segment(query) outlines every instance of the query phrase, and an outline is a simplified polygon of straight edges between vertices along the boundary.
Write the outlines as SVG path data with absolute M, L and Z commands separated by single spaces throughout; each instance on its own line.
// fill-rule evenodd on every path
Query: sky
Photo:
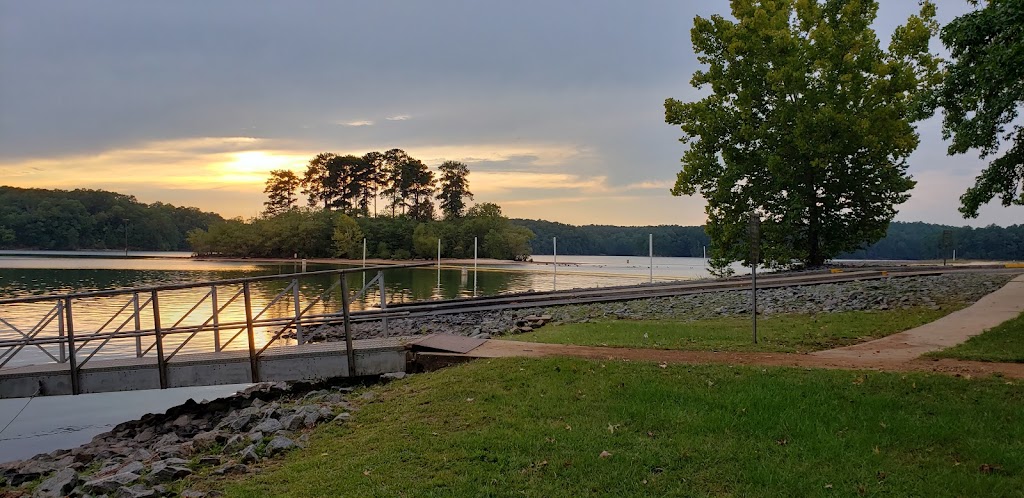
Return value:
M 400 148 L 434 168 L 446 159 L 468 163 L 475 202 L 498 202 L 506 215 L 579 224 L 655 225 L 662 224 L 701 225 L 706 219 L 702 198 L 670 196 L 684 148 L 679 129 L 664 123 L 664 99 L 694 100 L 703 95 L 688 84 L 698 65 L 688 36 L 695 15 L 729 14 L 728 1 L 490 0 L 375 1 L 371 2 L 225 0 L 176 2 L 0 0 L 0 184 L 22 187 L 103 189 L 134 195 L 141 201 L 194 206 L 230 217 L 254 217 L 262 210 L 264 182 L 272 169 L 302 170 L 316 152 L 355 153 Z M 1024 223 L 1024 207 L 985 206 L 977 219 L 965 220 L 957 213 L 958 198 L 987 163 L 974 154 L 946 157 L 939 117 L 918 124 L 922 144 L 908 162 L 917 185 L 896 220 L 979 226 Z M 884 45 L 895 27 L 918 9 L 916 0 L 884 0 L 875 26 Z M 938 0 L 939 20 L 944 23 L 969 10 L 966 0 Z

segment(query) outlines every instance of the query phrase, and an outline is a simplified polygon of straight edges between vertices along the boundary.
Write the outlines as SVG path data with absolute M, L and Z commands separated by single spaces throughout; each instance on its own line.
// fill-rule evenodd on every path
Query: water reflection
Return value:
M 299 261 L 271 264 L 264 264 L 176 259 L 101 259 L 57 257 L 35 258 L 0 256 L 0 297 L 10 298 L 141 287 L 295 273 L 303 267 Z M 398 268 L 383 270 L 384 290 L 388 303 L 460 298 L 514 292 L 551 290 L 555 285 L 550 265 L 509 264 L 475 269 L 469 266 Z M 166 330 L 178 326 L 220 325 L 217 331 L 168 334 L 163 345 L 166 355 L 178 350 L 190 352 L 248 348 L 244 303 L 240 285 L 219 285 L 214 296 L 210 285 L 158 292 L 161 329 Z M 150 292 L 141 292 L 137 298 L 131 293 L 109 297 L 84 297 L 71 300 L 79 360 L 95 354 L 95 358 L 132 356 L 144 353 L 151 357 L 155 352 L 154 337 L 102 339 L 88 338 L 89 333 L 154 329 L 154 319 Z M 258 349 L 271 342 L 299 309 L 315 315 L 340 313 L 342 299 L 338 273 L 299 276 L 297 293 L 291 278 L 251 283 L 253 317 L 279 320 L 276 325 L 261 326 L 254 329 L 254 342 Z M 57 337 L 64 317 L 53 300 L 37 303 L 0 306 L 0 339 L 19 339 L 26 335 Z M 559 267 L 558 289 L 634 284 L 646 281 L 645 275 L 593 270 L 594 268 Z M 44 362 L 64 358 L 68 352 L 55 345 L 22 348 L 6 366 Z M 351 303 L 352 311 L 379 308 L 381 300 L 380 287 L 375 283 Z M 374 280 L 377 270 L 346 273 L 347 284 L 352 295 Z M 347 268 L 343 266 L 308 264 L 308 272 Z M 289 346 L 291 339 L 277 339 L 271 347 Z M 8 360 L 4 349 L 0 347 L 0 363 Z

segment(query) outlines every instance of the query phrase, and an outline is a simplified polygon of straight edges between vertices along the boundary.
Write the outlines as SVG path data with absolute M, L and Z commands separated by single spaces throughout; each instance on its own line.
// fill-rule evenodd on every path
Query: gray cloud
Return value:
M 667 97 L 691 99 L 699 94 L 687 84 L 697 64 L 688 39 L 693 16 L 728 12 L 728 2 L 637 1 L 549 1 L 487 2 L 467 0 L 343 2 L 305 1 L 132 2 L 123 0 L 0 2 L 0 162 L 86 154 L 134 147 L 141 143 L 211 137 L 252 136 L 297 150 L 363 151 L 399 147 L 410 149 L 464 148 L 545 144 L 576 152 L 555 165 L 527 152 L 473 163 L 480 171 L 541 170 L 605 178 L 609 187 L 674 179 L 682 151 L 678 131 L 663 123 L 662 101 Z M 971 156 L 947 158 L 935 121 L 921 125 L 922 148 L 911 160 L 911 171 L 922 181 L 900 218 L 956 223 L 955 198 L 984 163 Z M 878 26 L 882 40 L 916 8 L 916 2 L 883 1 Z M 978 223 L 1020 221 L 1021 210 L 989 210 Z M 945 22 L 969 8 L 962 0 L 941 0 L 940 17 Z M 187 202 L 214 206 L 193 189 Z

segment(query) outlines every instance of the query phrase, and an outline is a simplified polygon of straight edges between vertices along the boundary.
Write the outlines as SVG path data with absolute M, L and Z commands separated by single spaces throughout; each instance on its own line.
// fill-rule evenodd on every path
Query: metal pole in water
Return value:
M 557 237 L 553 237 L 553 290 L 557 290 Z
M 70 377 L 72 388 L 72 394 L 78 395 L 80 390 L 77 365 L 72 311 L 71 298 L 67 297 L 64 301 L 63 309 L 65 313 L 65 323 L 68 346 L 68 360 L 70 371 Z
M 63 339 L 65 335 L 65 329 L 63 301 L 62 300 L 58 300 L 56 305 L 58 313 L 57 317 L 58 323 L 58 336 Z M 61 363 L 64 363 L 67 359 L 66 345 L 62 340 L 59 345 L 59 359 Z
M 252 313 L 251 291 L 248 280 L 243 283 L 243 292 L 245 311 L 247 334 L 249 351 L 251 378 L 252 383 L 260 382 L 259 378 L 258 361 L 256 355 Z
M 650 269 L 650 273 L 649 282 L 653 284 L 653 234 L 649 234 L 649 251 Z
M 441 240 L 439 237 L 437 248 L 437 286 L 439 294 L 440 290 L 441 282 L 440 284 L 441 266 Z
M 138 334 L 141 329 L 141 324 L 139 300 L 139 296 L 138 292 L 133 292 L 133 300 L 134 322 L 136 334 Z M 142 357 L 141 336 L 136 335 L 136 355 L 138 358 Z
M 362 256 L 362 267 L 364 268 L 366 267 L 367 247 L 367 243 L 366 238 L 363 239 Z
M 298 344 L 303 344 L 304 340 L 301 322 L 300 294 L 299 287 L 299 282 L 297 278 L 292 280 L 293 291 L 294 311 L 295 321 L 296 339 Z
M 378 279 L 380 299 L 381 310 L 386 312 L 387 306 L 385 286 L 384 275 L 382 271 L 378 271 Z M 384 337 L 387 337 L 388 333 L 388 320 L 385 314 L 382 319 L 382 322 Z
M 220 338 L 219 317 L 219 308 L 216 285 L 211 286 L 212 319 L 215 348 L 215 352 L 220 352 L 221 348 Z
M 477 278 L 478 256 L 478 237 L 474 237 L 474 275 L 473 296 L 476 297 L 477 295 Z
M 350 321 L 349 300 L 349 290 L 347 280 L 344 275 L 341 275 L 342 304 L 343 318 L 343 326 L 346 344 L 346 351 L 348 366 L 348 371 L 349 377 L 355 377 L 356 373 L 355 364 L 355 357 L 354 353 Z
M 160 385 L 160 389 L 166 389 L 168 385 L 166 366 L 166 362 L 164 357 L 163 348 L 161 324 L 159 307 L 158 294 L 158 290 L 153 290 L 151 296 L 151 302 L 153 314 L 154 331 L 156 343 L 157 351 L 158 372 Z

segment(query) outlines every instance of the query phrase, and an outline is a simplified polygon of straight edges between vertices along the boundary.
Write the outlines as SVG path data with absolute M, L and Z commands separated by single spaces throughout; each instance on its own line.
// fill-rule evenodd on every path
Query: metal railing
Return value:
M 312 326 L 343 324 L 349 373 L 354 376 L 355 366 L 349 309 L 352 302 L 365 296 L 375 286 L 379 291 L 381 311 L 386 311 L 387 303 L 383 270 L 430 265 L 418 264 L 353 268 L 176 284 L 7 299 L 0 299 L 0 324 L 13 339 L 0 339 L 0 373 L 17 356 L 27 350 L 40 352 L 45 363 L 66 364 L 70 375 L 73 394 L 79 394 L 79 376 L 84 366 L 112 341 L 134 340 L 134 357 L 138 359 L 156 357 L 161 388 L 167 388 L 167 363 L 184 350 L 200 334 L 212 334 L 212 352 L 219 353 L 236 344 L 235 350 L 243 347 L 235 341 L 244 335 L 249 357 L 252 382 L 260 382 L 259 360 L 271 345 L 280 342 L 287 332 L 293 330 L 296 343 L 300 346 L 308 341 L 306 329 Z M 163 324 L 160 296 L 173 291 L 208 289 L 206 292 L 168 327 Z M 116 301 L 104 323 L 84 334 L 76 328 L 75 309 L 92 305 L 99 298 L 114 300 L 127 296 L 124 302 Z M 40 308 L 41 317 L 31 326 L 18 326 L 2 314 L 8 306 L 32 305 Z M 261 306 L 254 305 L 253 284 L 287 282 L 286 286 Z M 333 282 L 311 299 L 302 300 L 301 282 L 312 277 L 320 279 L 332 277 Z M 363 272 L 365 285 L 352 297 L 346 275 Z M 256 339 L 257 327 L 266 330 L 268 339 L 258 346 Z M 328 297 L 337 292 L 341 293 L 338 309 L 331 308 Z M 373 279 L 365 283 L 365 272 L 377 272 Z M 381 314 L 385 337 L 387 334 L 387 318 Z M 203 345 L 196 345 L 187 351 L 202 350 Z M 232 315 L 243 315 L 244 319 L 226 318 Z M 282 304 L 288 316 L 280 314 Z M 275 310 L 278 316 L 270 316 L 269 310 Z M 176 345 L 168 339 L 181 339 Z

